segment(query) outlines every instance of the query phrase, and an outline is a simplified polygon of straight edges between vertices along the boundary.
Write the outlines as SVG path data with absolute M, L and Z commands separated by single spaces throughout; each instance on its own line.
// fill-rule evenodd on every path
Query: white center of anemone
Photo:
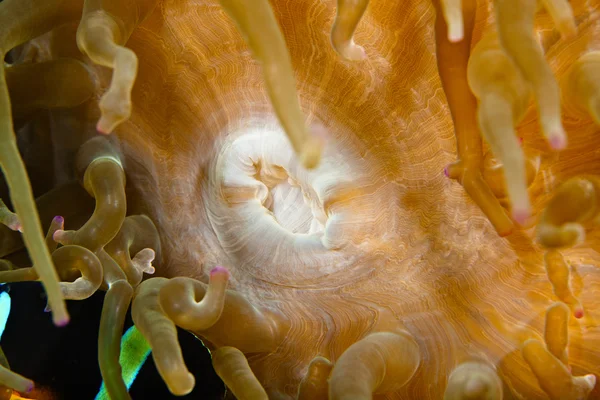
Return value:
M 276 220 L 283 227 L 293 233 L 313 234 L 314 233 L 323 232 L 324 226 L 321 220 L 323 214 L 322 210 L 315 210 L 310 206 L 309 202 L 300 185 L 291 178 L 288 178 L 278 183 L 273 187 L 269 188 L 269 195 L 263 206 L 271 212 Z
M 350 154 L 330 141 L 324 152 L 320 165 L 315 170 L 306 170 L 300 165 L 288 140 L 276 123 L 269 125 L 262 123 L 255 127 L 246 127 L 242 133 L 229 135 L 213 162 L 209 175 L 210 180 L 205 203 L 212 226 L 221 245 L 238 271 L 244 271 L 250 276 L 274 283 L 305 286 L 324 276 L 351 271 L 375 266 L 364 262 L 364 255 L 369 253 L 368 243 L 381 240 L 377 218 L 384 209 L 372 192 L 373 179 L 368 176 L 369 168 L 361 157 Z

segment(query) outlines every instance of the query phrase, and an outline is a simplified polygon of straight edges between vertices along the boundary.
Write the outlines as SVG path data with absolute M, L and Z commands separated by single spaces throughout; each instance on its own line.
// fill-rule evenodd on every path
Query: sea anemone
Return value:
M 600 363 L 597 292 L 600 281 L 597 232 L 600 164 L 596 150 L 600 109 L 600 17 L 597 0 L 448 0 L 366 1 L 205 0 L 201 2 L 166 0 L 4 0 L 0 5 L 0 48 L 7 57 L 0 79 L 0 162 L 9 190 L 0 206 L 2 282 L 42 281 L 56 326 L 70 322 L 64 300 L 83 300 L 99 290 L 107 290 L 100 322 L 98 360 L 107 392 L 113 400 L 130 397 L 118 360 L 124 320 L 130 305 L 136 331 L 146 340 L 159 372 L 172 394 L 185 395 L 199 384 L 185 366 L 175 327 L 191 331 L 211 350 L 214 369 L 238 399 L 582 399 L 600 395 L 595 385 Z M 5 365 L 0 370 L 0 382 L 22 394 L 34 384 Z M 18 261 L 13 255 L 26 247 L 31 261 Z

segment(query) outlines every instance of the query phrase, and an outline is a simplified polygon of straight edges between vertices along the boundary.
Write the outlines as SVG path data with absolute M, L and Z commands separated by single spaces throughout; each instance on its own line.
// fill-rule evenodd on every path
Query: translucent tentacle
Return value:
M 107 0 L 103 1 L 95 0 L 85 0 L 82 18 L 77 33 L 77 43 L 80 50 L 86 54 L 97 64 L 114 69 L 110 87 L 102 97 L 100 103 L 101 117 L 97 124 L 98 131 L 106 134 L 110 133 L 120 124 L 129 118 L 131 111 L 131 91 L 137 75 L 138 59 L 134 52 L 124 46 L 135 27 L 145 19 L 153 10 L 157 1 L 139 0 L 129 1 Z
M 64 230 L 64 218 L 61 216 L 54 217 L 48 230 L 45 239 L 46 244 L 50 252 L 54 252 L 56 250 L 57 244 L 53 237 L 55 232 L 58 230 Z
M 95 254 L 85 248 L 74 245 L 68 245 L 60 248 L 52 253 L 52 258 L 59 274 L 65 280 L 71 279 L 74 273 L 81 275 L 72 282 L 59 282 L 61 292 L 65 299 L 80 300 L 86 299 L 95 293 L 101 285 L 103 276 L 101 264 Z M 0 282 L 8 283 L 10 282 L 33 281 L 40 279 L 34 267 L 29 268 L 23 268 L 0 272 Z M 52 304 L 49 303 L 48 309 L 52 310 Z
M 87 298 L 96 292 L 102 283 L 103 275 L 102 267 L 97 256 L 89 250 L 80 246 L 72 245 L 68 245 L 59 248 L 51 254 L 60 276 L 67 276 L 74 271 L 79 271 L 80 276 L 73 282 L 61 282 L 60 285 L 62 293 L 65 299 L 82 300 Z
M 418 345 L 409 333 L 405 332 L 394 333 L 390 332 L 381 332 L 371 334 L 365 338 L 355 343 L 344 352 L 336 363 L 331 373 L 329 389 L 329 396 L 331 400 L 346 399 L 364 400 L 372 399 L 373 393 L 384 393 L 396 391 L 406 384 L 413 376 L 420 363 L 421 357 Z
M 593 176 L 573 177 L 560 185 L 542 213 L 537 228 L 537 239 L 544 246 L 548 248 L 556 248 L 572 246 L 585 239 L 585 227 L 596 225 L 597 215 L 600 210 L 598 206 L 600 199 L 598 192 L 600 188 L 600 178 Z
M 306 374 L 300 383 L 297 398 L 297 400 L 328 400 L 328 380 L 334 365 L 330 361 L 323 357 L 317 356 L 310 363 Z
M 130 284 L 135 288 L 140 283 L 143 277 L 143 273 L 154 273 L 154 268 L 151 263 L 155 257 L 155 252 L 160 252 L 160 239 L 154 223 L 147 216 L 139 215 L 126 217 L 120 230 L 113 240 L 104 247 L 106 251 L 119 265 L 122 270 L 127 274 L 127 278 Z M 133 259 L 130 254 L 134 254 Z
M 483 178 L 497 198 L 500 199 L 506 198 L 508 194 L 507 188 L 505 182 L 504 164 L 497 159 L 490 151 L 484 157 Z M 540 156 L 526 156 L 525 160 L 526 180 L 527 187 L 530 187 L 533 182 L 534 181 L 539 170 L 540 162 Z
M 115 151 L 102 136 L 89 141 L 80 149 L 78 157 L 78 164 L 85 164 L 85 161 L 91 159 L 85 170 L 83 181 L 84 186 L 90 195 L 96 199 L 96 205 L 93 215 L 78 231 L 69 231 L 57 230 L 54 235 L 54 240 L 62 244 L 76 244 L 97 252 L 113 239 L 119 231 L 124 221 L 126 212 L 125 175 L 120 159 Z
M 495 31 L 489 31 L 481 40 L 472 51 L 468 66 L 468 82 L 471 89 L 479 101 L 478 112 L 478 122 L 481 133 L 489 144 L 494 154 L 503 165 L 504 169 L 505 182 L 512 207 L 513 218 L 522 225 L 530 215 L 531 209 L 527 188 L 525 158 L 515 133 L 514 126 L 523 117 L 530 95 L 529 87 L 514 64 L 500 47 Z
M 34 387 L 34 382 L 12 371 L 5 367 L 0 365 L 0 384 L 15 390 L 19 392 L 26 393 L 30 392 Z
M 569 311 L 567 306 L 562 303 L 554 303 L 547 311 L 544 337 L 546 342 L 547 348 L 538 340 L 534 339 L 527 340 L 522 347 L 522 354 L 538 381 L 541 387 L 552 400 L 575 400 L 586 399 L 596 384 L 596 378 L 593 374 L 573 378 L 566 364 L 561 361 L 556 355 L 566 360 L 566 349 L 568 342 L 568 323 Z
M 457 42 L 462 40 L 464 36 L 464 28 L 462 10 L 462 0 L 440 0 L 441 5 L 445 22 L 448 28 L 447 31 L 447 37 L 450 42 Z
M 556 25 L 559 32 L 564 36 L 571 36 L 575 34 L 576 30 L 575 20 L 572 8 L 567 0 L 540 0 L 544 7 L 551 16 Z
M 45 243 L 28 177 L 17 147 L 13 128 L 12 113 L 4 69 L 4 62 L 0 66 L 0 163 L 9 187 L 16 212 L 22 223 L 25 242 L 32 260 L 44 286 L 53 310 L 54 323 L 61 326 L 68 323 L 69 318 L 64 301 L 61 297 L 57 274 L 52 265 L 50 255 Z M 0 3 L 0 53 L 3 59 L 7 52 L 16 46 L 40 35 L 63 23 L 76 19 L 80 14 L 81 6 L 78 1 L 58 0 L 51 0 L 40 2 L 33 0 L 7 0 Z
M 208 329 L 215 324 L 220 317 L 223 309 L 229 273 L 224 267 L 216 267 L 211 272 L 208 286 L 193 279 L 182 277 L 172 279 L 162 287 L 159 297 L 159 301 L 164 312 L 175 324 L 187 330 L 198 332 Z
M 207 338 L 210 342 L 218 346 L 231 345 L 239 349 L 244 353 L 273 351 L 281 343 L 289 329 L 289 322 L 285 316 L 266 309 L 253 306 L 246 297 L 236 291 L 226 290 L 223 310 L 219 319 L 210 327 L 204 330 L 195 332 L 200 336 Z M 230 328 L 237 325 L 244 326 L 244 331 Z
M 551 250 L 545 253 L 545 264 L 547 275 L 553 287 L 554 293 L 558 298 L 561 301 L 569 305 L 575 317 L 579 318 L 583 317 L 583 309 L 578 299 L 573 294 L 571 290 L 570 279 L 570 270 L 561 253 L 555 250 Z
M 291 61 L 283 36 L 268 0 L 256 0 L 249 2 L 242 0 L 219 0 L 222 6 L 232 18 L 245 38 L 254 56 L 262 65 L 265 82 L 275 111 L 295 151 L 303 165 L 307 168 L 314 168 L 319 162 L 321 156 L 322 146 L 321 139 L 309 133 L 304 117 L 299 104 Z
M 367 7 L 369 0 L 337 0 L 337 14 L 332 28 L 331 37 L 331 41 L 334 48 L 341 56 L 349 60 L 362 60 L 366 58 L 366 54 L 364 48 L 355 44 L 353 38 L 355 30 Z
M 4 0 L 0 5 L 0 49 L 3 57 L 8 51 L 17 46 L 41 35 L 60 25 L 80 18 L 82 10 L 82 5 L 81 1 L 69 0 L 49 0 L 42 2 L 35 0 Z
M 37 109 L 62 108 L 73 107 L 83 103 L 91 97 L 95 89 L 95 85 L 89 70 L 83 63 L 74 59 L 63 58 L 39 63 L 26 63 L 9 66 L 5 71 L 8 89 L 12 104 L 12 111 L 15 118 L 24 117 L 30 112 Z
M 245 356 L 241 351 L 233 347 L 222 347 L 212 352 L 212 360 L 215 371 L 235 396 L 240 400 L 268 400 L 268 396 L 249 366 Z
M 103 380 L 107 391 L 111 399 L 130 399 L 127 387 L 123 381 L 121 367 L 119 360 L 122 333 L 126 314 L 133 295 L 133 290 L 130 284 L 124 280 L 119 280 L 110 285 L 105 297 L 101 316 L 98 347 L 98 359 Z
M 69 316 L 60 289 L 58 276 L 53 266 L 49 251 L 46 245 L 32 191 L 23 161 L 20 156 L 13 130 L 12 113 L 6 85 L 3 63 L 0 63 L 0 164 L 10 190 L 10 194 L 16 213 L 19 217 L 22 226 L 24 240 L 37 273 L 45 288 L 48 298 L 53 310 L 53 320 L 56 325 L 63 326 L 69 322 Z M 0 24 L 5 20 L 0 16 Z M 4 6 L 3 2 L 0 6 Z
M 567 352 L 568 338 L 568 331 L 569 309 L 563 302 L 557 302 L 548 308 L 546 315 L 545 325 L 544 338 L 548 351 L 561 361 L 564 365 L 568 365 L 568 356 Z
M 563 90 L 566 102 L 573 104 L 578 108 L 589 114 L 597 124 L 600 124 L 600 51 L 593 51 L 582 55 L 572 66 L 567 74 L 566 84 Z
M 177 331 L 174 323 L 163 313 L 158 300 L 160 289 L 169 281 L 164 278 L 153 278 L 141 283 L 136 290 L 132 308 L 132 317 L 135 325 L 151 346 L 153 359 L 160 374 L 171 392 L 176 395 L 184 395 L 190 393 L 196 383 L 194 377 L 186 368 L 177 336 Z
M 536 0 L 494 0 L 494 6 L 500 43 L 525 78 L 532 86 L 539 113 L 543 133 L 549 142 L 552 148 L 557 150 L 565 148 L 567 144 L 567 138 L 561 122 L 561 116 L 559 88 L 550 68 L 546 62 L 540 45 L 534 35 L 534 18 L 537 4 Z
M 457 43 L 452 43 L 448 40 L 447 27 L 441 8 L 436 1 L 436 19 L 435 26 L 436 50 L 438 69 L 453 121 L 457 141 L 458 161 L 446 167 L 445 172 L 446 176 L 459 181 L 467 193 L 483 212 L 501 236 L 506 236 L 512 232 L 514 225 L 506 212 L 483 179 L 481 172 L 483 156 L 481 138 L 478 130 L 476 114 L 477 102 L 470 89 L 467 80 L 467 67 L 470 54 L 471 41 L 474 24 L 476 1 L 472 0 L 463 0 L 464 39 Z
M 503 396 L 503 389 L 502 382 L 495 369 L 486 363 L 478 361 L 469 361 L 459 365 L 453 370 L 448 379 L 448 383 L 444 395 L 444 400 L 502 400 Z
M 6 226 L 14 231 L 21 231 L 22 227 L 20 222 L 18 216 L 9 209 L 4 202 L 0 198 L 0 223 Z

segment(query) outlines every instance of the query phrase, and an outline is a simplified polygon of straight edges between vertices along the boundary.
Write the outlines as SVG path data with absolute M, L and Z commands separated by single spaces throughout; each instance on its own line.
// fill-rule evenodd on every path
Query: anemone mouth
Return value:
M 324 214 L 322 207 L 317 208 L 313 208 L 307 195 L 298 182 L 287 175 L 276 182 L 274 186 L 267 186 L 269 190 L 268 196 L 263 206 L 269 210 L 277 222 L 285 229 L 293 233 L 300 234 L 305 234 L 322 233 L 324 229 L 322 214 Z
M 321 278 L 336 276 L 343 272 L 347 278 L 354 279 L 372 270 L 373 264 L 363 262 L 372 253 L 371 238 L 381 236 L 381 227 L 376 222 L 378 214 L 375 203 L 370 201 L 368 162 L 351 151 L 343 151 L 331 140 L 325 150 L 320 166 L 313 170 L 304 169 L 295 157 L 292 147 L 276 121 L 251 122 L 243 131 L 229 136 L 218 151 L 210 169 L 206 203 L 210 221 L 222 247 L 233 262 L 239 265 L 241 270 L 257 279 L 280 285 L 324 287 Z

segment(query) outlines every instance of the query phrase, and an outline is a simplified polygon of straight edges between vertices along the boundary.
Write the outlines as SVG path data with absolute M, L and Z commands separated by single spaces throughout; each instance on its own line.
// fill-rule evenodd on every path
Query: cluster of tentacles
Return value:
M 77 170 L 84 188 L 96 201 L 94 214 L 76 230 L 64 230 L 64 217 L 53 218 L 44 237 L 37 209 L 43 207 L 43 198 L 36 205 L 16 142 L 12 123 L 31 108 L 74 107 L 91 96 L 94 84 L 85 66 L 74 60 L 60 60 L 42 64 L 6 65 L 0 73 L 0 163 L 9 186 L 16 215 L 0 203 L 0 221 L 12 230 L 21 230 L 34 267 L 18 270 L 5 261 L 0 282 L 40 280 L 47 290 L 49 307 L 58 326 L 69 323 L 64 299 L 84 300 L 100 289 L 107 290 L 99 337 L 99 362 L 107 390 L 113 399 L 129 398 L 118 361 L 123 322 L 130 302 L 135 325 L 150 344 L 157 368 L 173 394 L 188 394 L 196 382 L 185 366 L 177 340 L 176 326 L 189 330 L 218 347 L 211 355 L 216 372 L 239 399 L 267 399 L 267 395 L 251 370 L 243 353 L 270 352 L 284 339 L 288 325 L 284 316 L 256 307 L 235 291 L 227 290 L 228 270 L 215 266 L 208 284 L 188 278 L 152 278 L 142 282 L 143 273 L 154 273 L 151 263 L 160 250 L 160 239 L 152 221 L 144 215 L 127 216 L 123 159 L 109 138 L 97 137 L 84 144 L 77 154 Z M 538 10 L 537 0 L 495 0 L 496 29 L 487 33 L 472 51 L 471 40 L 476 2 L 446 0 L 437 5 L 436 37 L 439 72 L 454 121 L 460 160 L 446 168 L 447 175 L 458 180 L 502 236 L 512 232 L 514 222 L 526 224 L 530 211 L 527 184 L 535 174 L 535 161 L 525 159 L 514 131 L 532 92 L 539 111 L 542 129 L 552 148 L 559 151 L 568 143 L 560 121 L 560 91 L 534 36 L 534 15 Z M 107 1 L 33 0 L 6 0 L 0 4 L 0 48 L 4 55 L 17 46 L 71 20 L 80 20 L 76 44 L 93 62 L 113 69 L 112 83 L 100 102 L 101 116 L 96 128 L 107 135 L 131 113 L 131 92 L 137 72 L 137 56 L 124 46 L 132 32 L 157 5 L 158 0 Z M 557 249 L 575 244 L 598 222 L 600 177 L 581 177 L 565 183 L 549 205 L 538 226 L 539 242 L 549 248 L 545 266 L 559 301 L 547 310 L 544 339 L 529 339 L 522 344 L 522 352 L 544 391 L 553 399 L 577 399 L 585 397 L 595 386 L 595 376 L 573 377 L 567 364 L 568 318 L 582 316 L 582 307 L 569 289 L 569 268 Z M 408 332 L 401 330 L 370 334 L 348 348 L 334 364 L 321 357 L 314 358 L 299 388 L 298 399 L 370 399 L 373 393 L 393 392 L 410 380 L 421 362 L 420 348 Z M 304 166 L 311 168 L 319 162 L 322 137 L 310 134 L 298 104 L 291 64 L 284 40 L 268 1 L 221 0 L 222 5 L 243 32 L 255 58 L 262 64 L 267 89 L 280 122 Z M 446 399 L 502 399 L 502 384 L 493 367 L 475 359 L 459 365 L 448 379 Z M 573 66 L 562 94 L 600 123 L 599 54 L 586 52 Z M 337 51 L 348 60 L 361 60 L 369 55 L 351 39 L 369 1 L 340 0 L 330 40 Z M 547 0 L 538 2 L 552 15 L 562 35 L 572 34 L 577 29 L 567 0 Z M 479 131 L 503 166 L 506 189 L 493 187 L 499 177 L 496 164 L 486 170 Z M 0 366 L 0 383 L 21 392 L 28 392 L 32 382 Z M 512 209 L 512 220 L 498 198 L 508 195 Z M 39 94 L 32 98 L 29 88 L 38 87 Z M 6 255 L 13 242 L 2 243 Z

